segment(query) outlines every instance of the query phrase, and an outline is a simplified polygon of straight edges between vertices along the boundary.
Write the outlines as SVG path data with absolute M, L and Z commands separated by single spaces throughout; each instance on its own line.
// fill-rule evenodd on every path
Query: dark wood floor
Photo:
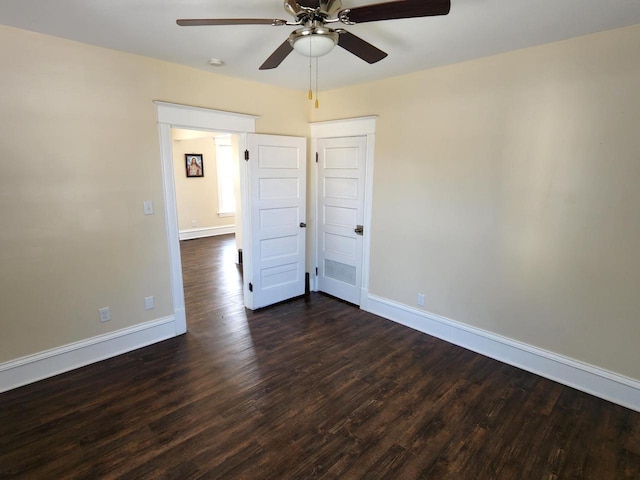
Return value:
M 56 479 L 69 478 L 96 479 L 118 478 L 323 479 L 640 479 L 640 414 L 470 352 L 361 311 L 352 306 L 319 294 L 255 312 L 244 311 L 232 236 L 182 242 L 189 334 L 0 395 L 0 478 Z

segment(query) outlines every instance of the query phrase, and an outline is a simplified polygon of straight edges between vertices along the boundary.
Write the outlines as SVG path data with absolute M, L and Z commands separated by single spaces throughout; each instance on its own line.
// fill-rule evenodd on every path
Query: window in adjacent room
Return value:
M 234 174 L 234 165 L 231 142 L 231 136 L 215 137 L 216 149 L 217 182 L 218 188 L 218 216 L 223 217 L 235 215 Z

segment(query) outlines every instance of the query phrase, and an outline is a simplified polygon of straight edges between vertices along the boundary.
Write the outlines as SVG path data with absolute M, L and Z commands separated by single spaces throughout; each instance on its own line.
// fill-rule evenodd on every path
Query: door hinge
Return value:
M 316 152 L 315 157 L 316 157 L 315 160 L 317 164 L 319 160 L 319 156 L 318 152 Z
M 248 287 L 250 292 L 253 292 L 253 284 L 250 282 Z
M 318 276 L 318 269 L 316 266 L 315 271 L 315 275 Z
M 244 154 L 244 158 L 247 162 L 249 159 L 249 151 L 247 150 L 245 150 Z

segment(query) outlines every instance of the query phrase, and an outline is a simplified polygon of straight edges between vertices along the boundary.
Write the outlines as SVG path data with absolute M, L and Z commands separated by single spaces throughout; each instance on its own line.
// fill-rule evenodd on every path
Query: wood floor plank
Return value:
M 251 313 L 243 308 L 241 269 L 236 265 L 233 235 L 181 242 L 188 334 L 0 395 L 0 479 L 130 479 L 134 478 L 217 479 L 550 479 L 640 479 L 640 414 L 371 315 L 334 298 L 317 293 Z

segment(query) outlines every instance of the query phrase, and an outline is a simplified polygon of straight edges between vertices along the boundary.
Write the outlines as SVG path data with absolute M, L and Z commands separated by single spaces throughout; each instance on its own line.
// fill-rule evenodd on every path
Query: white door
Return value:
M 251 243 L 249 277 L 243 280 L 248 283 L 252 301 L 248 304 L 255 309 L 305 294 L 306 163 L 306 138 L 250 134 L 247 138 L 249 192 Z
M 367 141 L 366 137 L 326 138 L 318 140 L 318 222 L 318 289 L 349 302 L 359 305 L 362 280 L 363 232 L 367 225 L 363 225 L 366 151 Z

